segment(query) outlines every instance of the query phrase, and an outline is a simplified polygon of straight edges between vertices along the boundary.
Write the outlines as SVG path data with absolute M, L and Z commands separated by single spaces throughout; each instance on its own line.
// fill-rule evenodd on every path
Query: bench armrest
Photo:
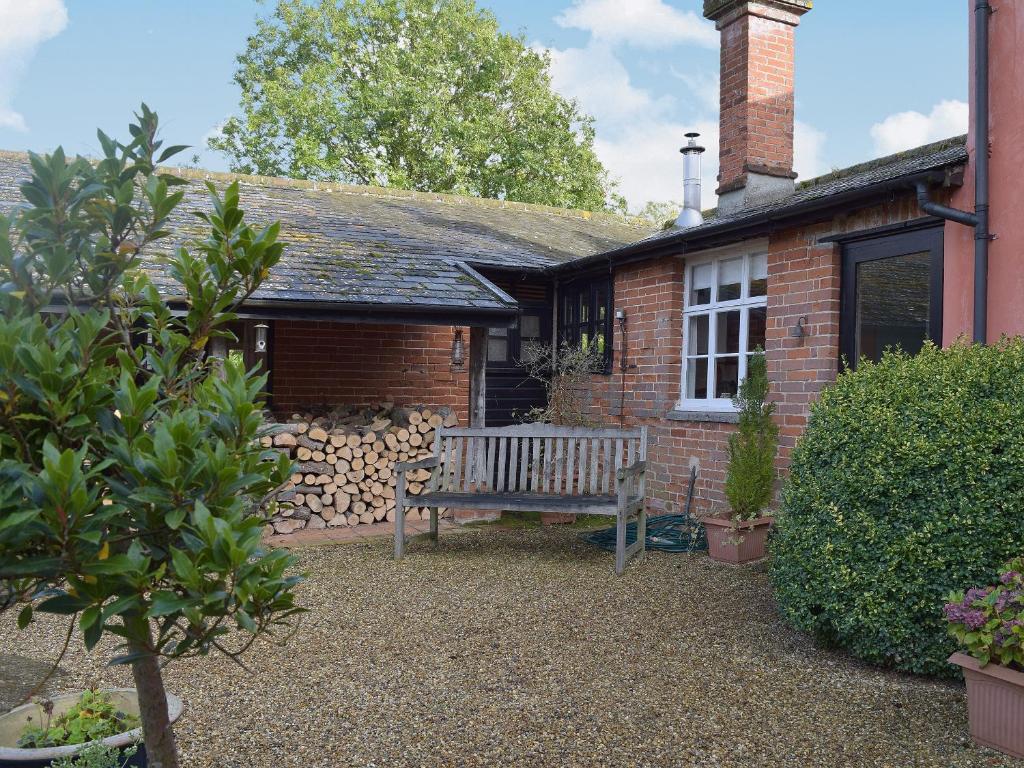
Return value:
M 412 470 L 432 468 L 439 466 L 440 462 L 440 458 L 436 456 L 432 456 L 416 462 L 400 462 L 396 464 L 395 471 L 402 473 Z
M 621 481 L 626 479 L 628 477 L 635 477 L 641 475 L 646 471 L 647 465 L 647 461 L 638 461 L 629 466 L 621 468 L 617 471 L 617 479 Z

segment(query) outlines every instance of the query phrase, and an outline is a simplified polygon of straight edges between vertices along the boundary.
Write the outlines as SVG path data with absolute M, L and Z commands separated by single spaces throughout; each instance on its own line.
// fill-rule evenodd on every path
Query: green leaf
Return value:
M 35 609 L 41 612 L 63 615 L 69 615 L 77 613 L 90 605 L 91 601 L 65 593 L 54 596 L 42 601 Z
M 30 605 L 25 605 L 18 614 L 17 623 L 18 628 L 22 630 L 26 628 L 31 623 L 33 616 L 33 607 Z

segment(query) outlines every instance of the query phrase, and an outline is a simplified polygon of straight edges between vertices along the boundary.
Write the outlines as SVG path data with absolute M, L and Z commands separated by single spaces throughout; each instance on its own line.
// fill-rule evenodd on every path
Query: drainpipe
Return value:
M 976 73 L 976 157 L 975 210 L 978 220 L 975 235 L 974 318 L 974 341 L 984 345 L 987 341 L 988 268 L 990 236 L 989 225 L 989 155 L 990 138 L 989 35 L 990 20 L 993 10 L 988 0 L 977 0 L 975 7 L 976 46 L 977 50 Z
M 988 265 L 990 241 L 994 239 L 989 230 L 989 147 L 990 143 L 989 86 L 989 21 L 994 9 L 987 0 L 975 0 L 975 137 L 976 146 L 975 161 L 975 212 L 971 213 L 936 203 L 930 199 L 928 186 L 924 181 L 916 183 L 919 206 L 925 213 L 975 228 L 975 235 L 973 339 L 975 343 L 987 344 Z

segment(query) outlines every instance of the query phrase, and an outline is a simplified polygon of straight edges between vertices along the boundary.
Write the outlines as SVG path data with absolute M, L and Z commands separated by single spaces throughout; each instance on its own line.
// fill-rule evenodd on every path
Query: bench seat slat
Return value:
M 429 496 L 430 505 L 479 509 L 490 509 L 516 511 L 562 511 L 580 514 L 602 514 L 615 515 L 617 507 L 617 498 L 613 495 L 559 496 L 548 494 L 524 493 L 436 493 Z

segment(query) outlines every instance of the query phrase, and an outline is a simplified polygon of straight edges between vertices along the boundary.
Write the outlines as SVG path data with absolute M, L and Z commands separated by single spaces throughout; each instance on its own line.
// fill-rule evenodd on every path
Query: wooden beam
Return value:
M 470 327 L 469 361 L 470 367 L 470 427 L 485 427 L 486 393 L 487 328 L 477 327 Z

